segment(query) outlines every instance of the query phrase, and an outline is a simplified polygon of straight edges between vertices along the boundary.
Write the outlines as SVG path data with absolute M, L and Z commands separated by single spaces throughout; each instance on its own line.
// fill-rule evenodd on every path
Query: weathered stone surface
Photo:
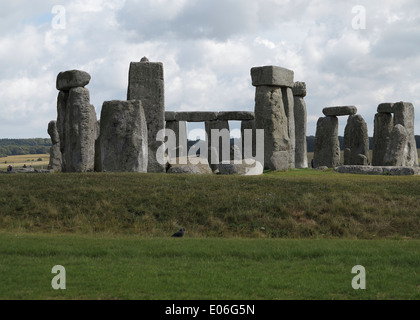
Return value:
M 282 88 L 282 94 L 283 102 L 287 119 L 288 127 L 288 131 L 290 143 L 289 167 L 290 168 L 295 168 L 295 150 L 296 146 L 295 133 L 295 127 L 294 104 L 294 99 L 293 92 L 291 88 Z
M 61 172 L 62 170 L 62 156 L 60 146 L 60 139 L 57 128 L 57 121 L 51 121 L 48 126 L 48 134 L 50 135 L 52 142 L 52 146 L 50 149 L 50 157 L 49 168 L 57 172 Z
M 418 155 L 415 137 L 414 122 L 415 124 L 415 112 L 413 104 L 405 102 L 399 102 L 394 104 L 393 108 L 394 114 L 394 125 L 403 125 L 407 132 L 407 139 L 405 153 L 405 158 L 402 165 L 405 166 L 418 166 Z
M 334 168 L 338 166 L 340 161 L 340 147 L 338 137 L 338 117 L 323 117 L 318 120 L 317 125 L 315 142 L 314 153 L 314 168 L 325 166 L 329 168 Z
M 268 169 L 270 169 L 276 171 L 285 171 L 289 169 L 289 161 L 290 153 L 287 151 L 277 151 L 272 153 L 272 155 L 269 160 L 269 164 Z
M 307 118 L 306 103 L 303 97 L 294 95 L 294 108 L 295 130 L 295 167 L 300 169 L 304 168 L 308 168 L 307 145 L 306 133 L 307 127 Z
M 403 166 L 406 160 L 408 151 L 407 148 L 408 134 L 406 129 L 401 125 L 397 124 L 391 133 L 384 161 L 385 166 Z
M 361 165 L 343 165 L 345 166 L 340 166 L 334 169 L 339 173 L 348 174 L 354 174 L 373 175 L 382 175 L 383 171 L 382 167 L 365 166 Z
M 66 122 L 66 121 L 70 120 L 65 118 L 69 115 L 67 115 L 67 103 L 69 95 L 69 92 L 64 91 L 60 91 L 57 98 L 57 127 L 58 135 L 60 139 L 61 150 L 63 153 L 64 149 L 63 149 L 66 142 L 65 139 L 66 137 L 64 133 Z
M 293 95 L 297 97 L 302 97 L 302 98 L 306 96 L 307 95 L 306 84 L 305 82 L 300 82 L 298 81 L 294 83 L 293 90 Z
M 58 90 L 67 91 L 71 89 L 71 88 L 84 87 L 89 84 L 90 80 L 91 80 L 91 76 L 86 72 L 78 70 L 69 70 L 71 71 L 60 72 L 57 77 L 56 84 L 57 91 Z
M 137 100 L 129 101 L 106 101 L 103 105 L 101 115 L 101 132 L 99 140 L 100 146 L 101 166 L 99 171 L 110 172 L 147 172 L 148 160 L 148 138 L 147 123 L 141 101 Z
M 352 115 L 354 116 L 349 116 L 344 136 L 344 165 L 368 165 L 369 149 L 369 140 L 368 129 L 367 125 L 365 121 L 361 115 Z
M 230 130 L 228 121 L 221 121 L 218 120 L 214 121 L 205 121 L 205 130 L 207 135 L 208 141 L 208 147 L 214 147 L 218 152 L 219 158 L 219 162 L 226 161 L 230 162 Z M 209 163 L 216 164 L 212 160 L 209 153 Z
M 164 141 L 156 141 L 157 135 L 160 130 L 164 130 L 165 126 L 165 110 L 164 87 L 164 71 L 162 63 L 149 62 L 142 58 L 143 62 L 133 62 L 130 64 L 129 77 L 129 82 L 127 100 L 141 100 L 147 122 L 148 132 L 148 142 L 149 148 L 148 153 L 149 157 L 148 166 L 148 172 L 162 173 L 166 170 L 164 163 L 164 155 L 158 152 Z
M 81 87 L 69 89 L 69 95 L 63 95 L 59 94 L 59 114 L 57 122 L 57 128 L 60 138 L 60 146 L 62 154 L 62 172 L 86 172 L 94 170 L 95 156 L 95 140 L 97 136 L 97 123 L 96 114 L 94 106 L 90 104 L 90 97 L 89 90 Z
M 263 166 L 260 162 L 250 159 L 242 161 L 243 162 L 239 164 L 232 162 L 229 164 L 220 164 L 219 167 L 219 173 L 223 175 L 231 175 L 235 174 L 239 175 L 248 176 L 262 175 L 263 173 Z
M 377 111 L 379 113 L 391 113 L 395 112 L 393 110 L 394 103 L 383 103 L 378 106 Z
M 177 164 L 171 164 L 167 172 L 167 173 L 172 174 L 214 174 L 210 167 L 206 158 L 193 159 L 185 157 L 185 159 L 178 158 L 175 162 Z
M 193 165 L 180 165 L 178 166 L 170 167 L 168 171 L 166 172 L 169 174 L 203 174 L 199 168 Z
M 378 113 L 375 115 L 374 124 L 373 149 L 372 154 L 372 166 L 381 166 L 385 165 L 384 160 L 386 154 L 390 136 L 394 126 L 393 121 L 393 117 L 391 113 Z
M 269 86 L 288 87 L 292 88 L 294 85 L 294 71 L 275 66 L 264 66 L 262 67 L 256 67 L 251 69 L 252 85 L 257 87 L 260 86 Z
M 220 120 L 225 121 L 223 120 L 231 121 L 235 121 L 254 120 L 255 118 L 255 114 L 254 112 L 240 111 L 233 111 L 229 112 L 219 112 L 218 115 L 217 119 Z
M 340 166 L 335 169 L 338 173 L 349 174 L 377 175 L 382 175 L 403 176 L 416 175 L 420 175 L 420 168 L 412 167 L 404 167 L 382 166 L 363 166 L 351 165 L 349 166 Z
M 187 141 L 188 137 L 187 132 L 187 123 L 184 121 L 166 121 L 166 130 L 172 130 L 175 134 L 176 142 L 175 146 L 171 146 L 176 149 L 176 151 L 171 153 L 173 154 L 177 157 L 182 157 L 187 156 L 188 151 L 187 148 Z M 167 142 L 167 147 L 170 148 L 170 147 Z
M 383 167 L 383 174 L 386 175 L 399 176 L 420 175 L 420 168 L 418 167 L 414 167 L 410 166 L 410 167 L 403 166 L 401 167 Z
M 50 121 L 48 126 L 48 130 L 47 131 L 51 138 L 52 144 L 58 144 L 60 143 L 60 139 L 57 127 L 57 121 Z
M 202 111 L 204 112 L 177 112 L 176 116 L 176 120 L 181 121 L 193 122 L 197 122 L 214 121 L 218 119 L 218 112 L 206 112 Z
M 355 115 L 357 112 L 357 108 L 354 106 L 338 106 L 336 107 L 332 107 L 324 108 L 323 110 L 323 114 L 326 116 L 340 116 Z
M 165 121 L 176 121 L 177 119 L 177 112 L 171 111 L 166 111 L 165 114 Z
M 258 86 L 256 89 L 255 104 L 255 121 L 256 129 L 264 129 L 264 169 L 282 170 L 286 167 L 289 167 L 291 144 L 288 127 L 288 121 L 283 101 L 282 89 L 278 87 L 266 86 Z M 274 156 L 274 154 L 279 152 L 286 152 L 287 156 L 283 153 Z M 279 163 L 279 161 L 285 161 L 285 163 Z

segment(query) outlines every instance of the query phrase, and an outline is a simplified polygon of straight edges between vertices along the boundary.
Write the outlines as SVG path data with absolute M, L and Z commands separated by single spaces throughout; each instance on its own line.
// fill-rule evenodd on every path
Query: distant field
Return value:
M 20 168 L 26 165 L 28 168 L 31 164 L 35 168 L 42 168 L 46 169 L 48 167 L 50 156 L 49 154 L 29 154 L 27 155 L 21 155 L 2 157 L 0 159 L 0 170 L 6 170 L 9 165 L 12 165 L 13 167 Z M 41 161 L 38 160 L 41 159 Z

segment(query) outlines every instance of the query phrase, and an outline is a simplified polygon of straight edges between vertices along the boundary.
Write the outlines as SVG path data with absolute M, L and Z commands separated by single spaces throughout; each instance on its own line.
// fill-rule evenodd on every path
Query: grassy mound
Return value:
M 363 176 L 338 174 L 332 171 L 324 172 L 310 170 L 269 173 L 256 177 L 224 176 L 197 176 L 181 175 L 112 173 L 30 175 L 0 175 L 0 232 L 67 233 L 88 234 L 97 233 L 120 235 L 136 234 L 148 237 L 166 237 L 182 227 L 186 228 L 186 237 L 237 237 L 260 238 L 338 238 L 371 239 L 375 238 L 420 239 L 420 208 L 417 203 L 420 192 L 420 177 Z

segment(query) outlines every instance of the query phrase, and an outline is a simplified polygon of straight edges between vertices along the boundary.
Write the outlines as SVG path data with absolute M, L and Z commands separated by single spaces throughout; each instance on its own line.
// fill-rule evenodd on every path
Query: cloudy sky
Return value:
M 368 124 L 369 134 L 373 136 L 373 118 L 379 103 L 403 101 L 412 102 L 416 108 L 416 134 L 420 134 L 420 2 L 416 0 L 356 0 L 98 0 L 87 1 L 15 0 L 0 3 L 0 138 L 21 138 L 48 137 L 47 128 L 48 122 L 57 118 L 55 80 L 60 71 L 79 69 L 89 72 L 93 78 L 88 86 L 99 119 L 102 103 L 108 100 L 126 100 L 129 64 L 146 56 L 152 61 L 163 62 L 165 70 L 166 109 L 172 111 L 221 111 L 240 110 L 253 111 L 255 88 L 251 86 L 250 69 L 255 66 L 274 65 L 294 70 L 296 81 L 303 81 L 307 83 L 308 135 L 315 135 L 316 122 L 325 106 L 355 105 Z M 345 119 L 340 119 L 340 134 L 344 133 Z

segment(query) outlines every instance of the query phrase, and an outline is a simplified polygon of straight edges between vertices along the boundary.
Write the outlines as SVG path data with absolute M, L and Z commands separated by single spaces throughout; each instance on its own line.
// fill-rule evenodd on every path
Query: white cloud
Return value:
M 61 70 L 82 69 L 93 75 L 89 86 L 91 97 L 99 116 L 102 104 L 106 100 L 126 98 L 129 64 L 146 56 L 152 61 L 164 62 L 166 102 L 167 110 L 253 110 L 255 88 L 251 86 L 250 71 L 251 67 L 272 64 L 291 69 L 295 72 L 295 79 L 307 82 L 308 134 L 315 134 L 316 119 L 322 115 L 322 108 L 336 104 L 357 106 L 367 122 L 373 135 L 373 118 L 378 104 L 383 102 L 410 101 L 420 109 L 420 90 L 417 84 L 420 71 L 420 44 L 417 40 L 420 36 L 420 8 L 415 0 L 392 1 L 388 0 L 357 1 L 283 0 L 138 0 L 99 0 L 89 1 L 71 0 L 64 3 L 67 24 L 65 30 L 56 30 L 51 27 L 52 7 L 58 3 L 52 0 L 20 0 L 0 3 L 0 113 L 0 137 L 30 136 L 46 136 L 47 123 L 56 117 L 56 102 L 55 77 Z M 352 30 L 352 7 L 362 4 L 366 7 L 367 30 Z M 420 134 L 420 112 L 416 111 L 416 133 Z

